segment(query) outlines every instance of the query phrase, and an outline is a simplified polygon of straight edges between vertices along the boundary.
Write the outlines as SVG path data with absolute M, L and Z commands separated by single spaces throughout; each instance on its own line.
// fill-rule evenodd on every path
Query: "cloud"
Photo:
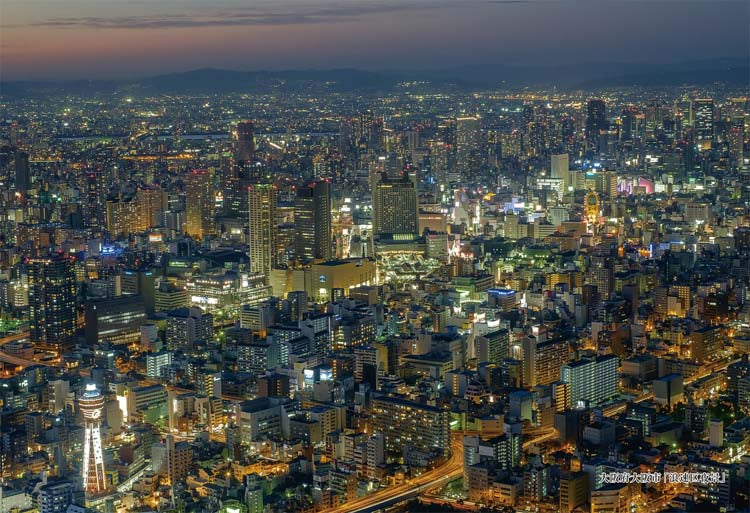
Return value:
M 34 23 L 33 26 L 56 28 L 136 29 L 194 28 L 200 27 L 267 26 L 324 23 L 353 20 L 369 15 L 425 7 L 435 8 L 447 4 L 418 2 L 363 2 L 349 2 L 327 3 L 318 5 L 281 3 L 262 9 L 257 7 L 239 8 L 198 12 L 191 14 L 171 14 L 127 16 L 84 16 L 51 18 Z
M 319 2 L 285 1 L 277 1 L 245 7 L 237 6 L 228 9 L 206 8 L 190 14 L 178 13 L 151 15 L 109 16 L 71 16 L 51 18 L 32 23 L 31 26 L 58 28 L 131 29 L 152 29 L 247 26 L 266 26 L 329 23 L 355 20 L 371 15 L 417 9 L 437 9 L 454 6 L 465 7 L 469 4 L 515 4 L 537 2 L 541 0 L 369 0 L 323 0 Z M 19 25 L 5 25 L 7 29 Z

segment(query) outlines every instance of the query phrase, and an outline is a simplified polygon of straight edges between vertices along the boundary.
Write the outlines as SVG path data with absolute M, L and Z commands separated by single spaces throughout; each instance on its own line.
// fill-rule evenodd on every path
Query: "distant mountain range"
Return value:
M 392 71 L 371 72 L 353 69 L 267 71 L 238 71 L 208 68 L 129 80 L 19 81 L 0 82 L 0 93 L 8 95 L 49 94 L 55 92 L 80 93 L 111 92 L 127 90 L 143 94 L 248 93 L 258 93 L 278 91 L 385 92 L 404 82 L 429 82 L 432 86 L 462 90 L 473 90 L 485 88 L 514 88 L 526 86 L 555 86 L 561 89 L 591 89 L 626 86 L 654 87 L 688 85 L 700 86 L 718 82 L 737 87 L 750 86 L 750 67 L 747 59 L 729 59 L 689 62 L 668 65 L 621 63 L 593 63 L 538 67 L 509 66 L 505 65 L 456 67 L 438 70 Z

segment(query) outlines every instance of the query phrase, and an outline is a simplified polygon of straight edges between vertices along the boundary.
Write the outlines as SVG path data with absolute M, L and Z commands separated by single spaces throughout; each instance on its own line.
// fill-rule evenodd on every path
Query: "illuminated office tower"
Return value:
M 126 196 L 120 195 L 119 197 L 107 200 L 105 213 L 107 230 L 112 236 L 127 235 L 141 231 L 138 223 L 139 213 L 137 198 L 134 196 Z
M 448 185 L 449 157 L 451 150 L 450 145 L 440 140 L 433 140 L 428 143 L 430 151 L 430 159 L 431 173 L 438 187 Z
M 460 117 L 456 119 L 456 165 L 460 178 L 465 178 L 467 174 L 471 172 L 474 167 L 478 165 L 477 159 L 475 158 L 479 150 L 480 138 L 481 130 L 479 117 Z
M 250 162 L 254 160 L 255 153 L 254 130 L 254 125 L 253 121 L 244 121 L 237 124 L 236 133 L 236 158 L 237 162 Z
M 185 232 L 189 235 L 198 238 L 202 238 L 213 233 L 214 216 L 213 216 L 215 200 L 213 190 L 212 177 L 210 171 L 203 169 L 196 169 L 186 175 L 185 179 L 186 205 L 186 219 Z
M 587 115 L 585 129 L 586 140 L 593 145 L 598 144 L 600 132 L 607 129 L 606 106 L 605 101 L 598 99 L 593 99 L 588 101 L 587 108 Z
M 559 179 L 563 181 L 563 188 L 564 194 L 567 194 L 568 188 L 571 184 L 569 165 L 569 157 L 567 153 L 563 154 L 551 155 L 551 178 L 555 179 Z
M 31 259 L 28 263 L 30 340 L 37 349 L 54 352 L 60 355 L 73 347 L 76 337 L 76 278 L 73 266 L 73 261 L 61 255 L 55 255 L 50 257 Z
M 383 173 L 372 174 L 373 231 L 376 238 L 413 239 L 418 235 L 418 208 L 416 179 L 415 175 L 403 173 L 399 178 L 392 178 Z
M 299 189 L 296 196 L 295 203 L 295 255 L 300 260 L 312 260 L 316 259 L 331 260 L 332 256 L 331 231 L 331 198 L 330 183 L 326 181 L 317 181 Z
M 98 170 L 90 170 L 84 174 L 84 182 L 83 187 L 85 195 L 83 208 L 85 226 L 100 229 L 105 229 L 106 213 L 105 209 L 107 188 L 106 179 L 103 172 Z
M 560 379 L 560 367 L 569 361 L 570 346 L 567 340 L 562 338 L 540 341 L 533 337 L 527 337 L 522 341 L 523 361 L 522 369 L 523 373 L 523 384 L 527 387 L 533 387 L 539 385 L 548 385 Z
M 103 458 L 100 429 L 101 417 L 105 403 L 104 398 L 97 389 L 95 384 L 88 384 L 85 392 L 79 400 L 79 407 L 83 415 L 84 423 L 84 446 L 82 472 L 84 491 L 89 494 L 97 494 L 106 490 L 107 486 Z
M 732 121 L 728 136 L 729 150 L 731 155 L 735 162 L 742 163 L 744 155 L 744 122 L 742 118 L 737 118 Z
M 273 184 L 255 184 L 248 187 L 249 229 L 249 242 L 250 266 L 252 273 L 263 273 L 267 283 L 270 278 L 271 270 L 276 267 L 277 253 L 277 227 L 276 223 L 277 189 Z
M 361 113 L 356 128 L 356 142 L 358 149 L 361 153 L 380 149 L 383 144 L 383 119 L 379 117 L 371 110 L 367 110 Z
M 712 99 L 694 99 L 691 105 L 692 109 L 692 115 L 696 141 L 697 144 L 701 150 L 706 150 L 711 149 L 713 139 L 714 111 L 714 103 Z
M 167 199 L 167 195 L 165 190 L 155 186 L 139 188 L 136 194 L 138 213 L 138 217 L 139 231 L 144 231 L 159 224 L 157 221 L 160 213 L 168 210 Z

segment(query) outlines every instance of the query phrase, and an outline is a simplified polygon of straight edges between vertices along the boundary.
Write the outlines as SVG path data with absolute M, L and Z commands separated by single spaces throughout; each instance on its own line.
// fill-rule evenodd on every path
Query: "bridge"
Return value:
M 25 359 L 14 356 L 0 350 L 0 362 L 2 362 L 24 368 L 35 365 L 52 366 L 52 364 Z M 10 343 L 30 338 L 29 337 L 29 331 L 19 333 L 10 335 L 0 338 L 0 348 Z

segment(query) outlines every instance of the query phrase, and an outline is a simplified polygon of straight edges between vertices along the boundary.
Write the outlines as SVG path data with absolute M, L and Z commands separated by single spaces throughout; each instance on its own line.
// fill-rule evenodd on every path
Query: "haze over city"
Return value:
M 2 80 L 40 79 L 129 78 L 208 67 L 242 70 L 355 68 L 373 70 L 441 69 L 462 66 L 547 66 L 602 62 L 651 63 L 676 63 L 721 58 L 746 58 L 748 54 L 747 28 L 750 21 L 747 2 L 671 1 L 642 2 L 638 1 L 449 0 L 327 0 L 231 1 L 181 0 L 144 2 L 98 1 L 5 0 L 1 7 Z

